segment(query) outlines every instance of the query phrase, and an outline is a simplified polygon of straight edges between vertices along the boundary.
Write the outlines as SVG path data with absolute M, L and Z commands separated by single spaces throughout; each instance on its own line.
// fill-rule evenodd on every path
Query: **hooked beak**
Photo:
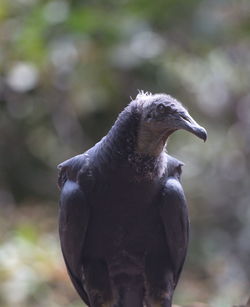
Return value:
M 177 114 L 179 127 L 177 128 L 182 129 L 183 129 L 190 132 L 200 138 L 205 142 L 207 139 L 207 134 L 206 130 L 202 127 L 191 117 L 187 111 L 185 112 L 178 112 Z

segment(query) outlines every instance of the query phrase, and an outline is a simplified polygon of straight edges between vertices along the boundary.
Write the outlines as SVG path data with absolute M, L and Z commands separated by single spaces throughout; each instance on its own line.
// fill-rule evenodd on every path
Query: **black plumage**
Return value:
M 84 302 L 91 307 L 107 306 L 114 307 L 171 306 L 173 293 L 181 272 L 187 251 L 189 222 L 186 201 L 180 181 L 182 162 L 166 154 L 164 149 L 168 136 L 178 129 L 185 129 L 206 140 L 206 131 L 196 123 L 180 103 L 170 96 L 163 94 L 154 95 L 141 92 L 123 111 L 107 135 L 99 142 L 85 153 L 72 158 L 59 165 L 59 186 L 61 190 L 59 222 L 59 230 L 62 250 L 67 269 L 73 284 Z

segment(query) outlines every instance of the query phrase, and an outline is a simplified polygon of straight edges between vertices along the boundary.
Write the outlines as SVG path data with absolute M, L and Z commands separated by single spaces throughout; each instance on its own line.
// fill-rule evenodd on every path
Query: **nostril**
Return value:
M 189 122 L 190 122 L 190 120 L 186 115 L 182 114 L 180 114 L 180 117 L 185 120 Z

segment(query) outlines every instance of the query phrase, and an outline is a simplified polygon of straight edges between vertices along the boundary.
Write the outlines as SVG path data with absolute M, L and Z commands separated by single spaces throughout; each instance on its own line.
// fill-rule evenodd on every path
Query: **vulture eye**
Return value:
M 169 113 L 173 113 L 174 111 L 174 109 L 169 105 L 160 104 L 157 106 L 157 110 L 160 114 Z
M 157 111 L 162 114 L 164 114 L 166 111 L 166 106 L 162 104 L 159 104 L 157 107 Z

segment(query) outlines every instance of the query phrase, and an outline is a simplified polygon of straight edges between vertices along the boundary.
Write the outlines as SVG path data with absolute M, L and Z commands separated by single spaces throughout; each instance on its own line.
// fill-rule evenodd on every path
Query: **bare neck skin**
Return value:
M 161 132 L 150 129 L 146 125 L 142 123 L 139 127 L 138 133 L 137 137 L 136 152 L 156 157 L 160 155 L 164 149 L 166 145 L 168 136 L 172 133 L 168 131 L 165 131 Z

